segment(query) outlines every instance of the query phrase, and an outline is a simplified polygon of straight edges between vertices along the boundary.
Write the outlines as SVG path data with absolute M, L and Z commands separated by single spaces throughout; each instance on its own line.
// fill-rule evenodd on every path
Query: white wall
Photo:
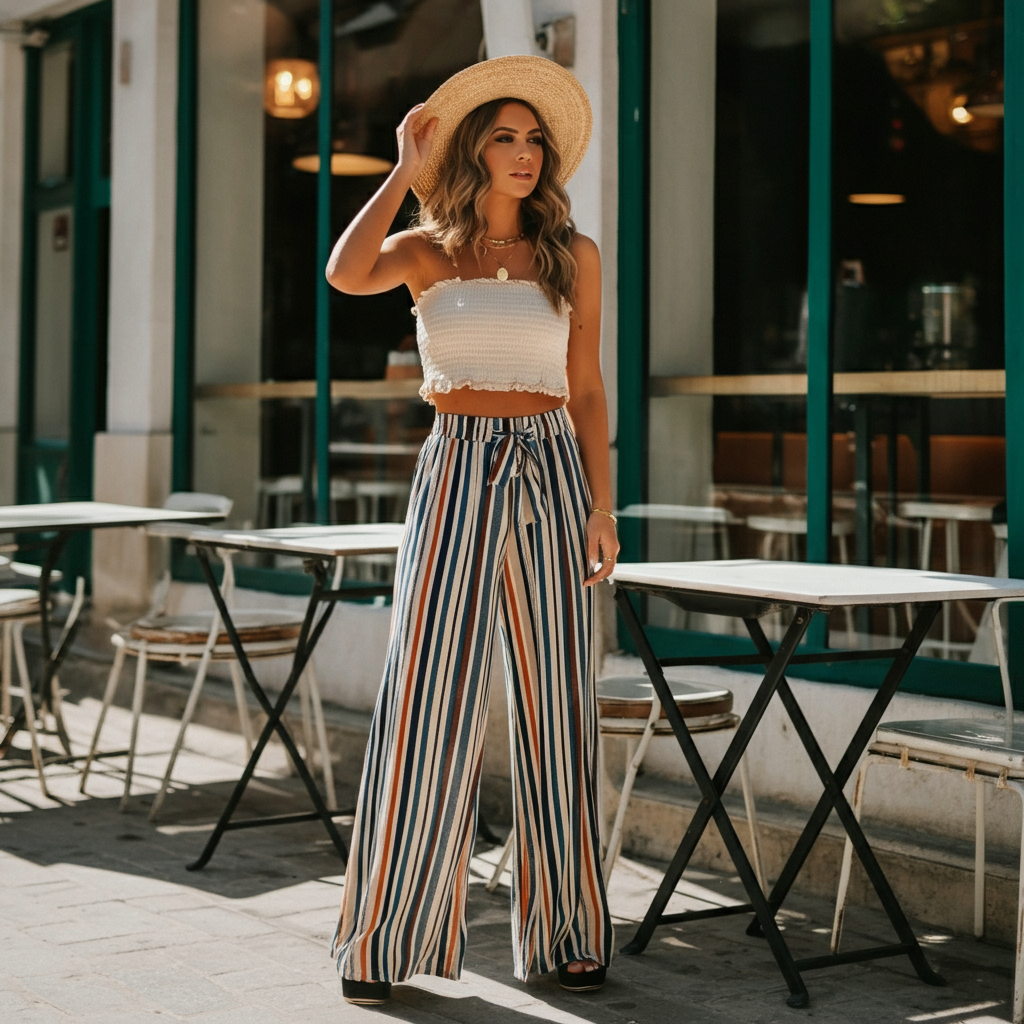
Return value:
M 96 0 L 52 0 L 45 2 L 38 0 L 0 0 L 0 27 L 12 27 L 24 19 L 56 18 L 82 7 L 88 6 Z
M 24 84 L 24 56 L 17 37 L 0 37 L 0 504 L 14 503 L 16 493 L 16 457 L 20 332 L 21 238 Z
M 177 0 L 115 0 L 113 14 L 110 285 L 107 409 L 107 431 L 95 435 L 94 494 L 98 500 L 151 506 L 160 504 L 170 489 L 171 417 L 173 391 L 175 190 L 178 33 Z M 99 532 L 93 540 L 93 587 L 95 604 L 104 608 L 144 606 L 161 563 L 161 548 L 138 531 L 120 530 Z M 129 64 L 122 70 L 122 51 L 127 49 Z
M 177 0 L 116 0 L 114 7 L 114 80 L 112 88 L 111 255 L 107 426 L 113 433 L 167 432 L 171 427 L 173 364 L 177 74 Z M 131 47 L 130 82 L 119 82 L 119 55 L 123 45 Z
M 573 217 L 580 231 L 594 239 L 602 251 L 603 267 L 602 366 L 608 398 L 611 436 L 615 436 L 617 386 L 616 326 L 617 322 L 617 271 L 616 260 L 618 181 L 617 142 L 617 3 L 613 0 L 480 0 L 488 57 L 538 52 L 533 36 L 542 24 L 573 14 L 576 20 L 576 54 L 574 66 L 570 69 L 586 90 L 592 106 L 594 118 L 591 142 L 584 160 L 568 186 Z
M 716 10 L 716 0 L 653 0 L 651 17 L 650 286 L 650 371 L 653 376 L 712 373 Z M 649 501 L 703 506 L 709 502 L 713 455 L 712 402 L 710 397 L 681 398 L 653 398 L 649 405 Z M 674 524 L 654 522 L 650 528 L 650 557 L 668 560 L 691 557 L 710 557 L 710 551 L 689 549 L 692 538 Z M 655 612 L 659 625 L 684 626 L 683 613 L 666 605 Z

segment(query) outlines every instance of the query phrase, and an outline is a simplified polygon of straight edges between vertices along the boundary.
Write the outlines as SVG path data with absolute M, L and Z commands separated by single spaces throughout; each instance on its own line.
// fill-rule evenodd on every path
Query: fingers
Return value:
M 608 578 L 614 570 L 619 549 L 619 544 L 613 528 L 606 529 L 600 523 L 598 528 L 588 529 L 587 549 L 588 569 L 590 574 L 584 582 L 584 586 L 591 586 Z

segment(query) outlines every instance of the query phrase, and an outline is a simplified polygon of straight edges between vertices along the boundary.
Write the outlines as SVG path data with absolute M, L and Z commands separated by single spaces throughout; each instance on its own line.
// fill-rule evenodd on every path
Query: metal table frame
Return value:
M 805 1008 L 810 1000 L 802 971 L 906 954 L 919 977 L 930 985 L 946 984 L 929 964 L 899 903 L 884 874 L 843 791 L 943 603 L 940 599 L 920 602 L 910 632 L 900 648 L 800 654 L 796 651 L 815 613 L 830 611 L 832 604 L 706 591 L 618 579 L 619 571 L 635 568 L 624 564 L 616 572 L 616 603 L 703 798 L 695 813 L 636 935 L 621 951 L 629 955 L 642 953 L 659 925 L 753 912 L 755 916 L 746 933 L 765 937 L 789 989 L 788 1005 Z M 823 792 L 770 893 L 765 894 L 758 884 L 751 865 L 721 798 L 770 702 L 777 692 L 822 784 Z M 795 960 L 774 920 L 832 810 L 836 811 L 899 939 L 887 945 Z M 675 704 L 663 671 L 665 667 L 685 665 L 737 666 L 762 664 L 766 672 L 714 776 L 709 773 Z M 833 772 L 784 675 L 791 664 L 892 659 L 884 678 Z M 629 595 L 630 591 L 664 598 L 686 610 L 742 617 L 757 654 L 657 659 Z M 714 820 L 750 901 L 733 906 L 668 914 L 663 912 L 710 821 Z M 759 617 L 790 607 L 795 614 L 780 644 L 774 649 L 760 626 Z M 1009 592 L 1006 588 L 999 592 L 977 595 L 977 599 L 993 599 Z M 950 581 L 979 578 L 949 576 Z M 863 604 L 884 604 L 877 599 Z
M 334 553 L 316 550 L 335 536 L 345 536 L 345 528 L 286 528 L 234 534 L 204 531 L 190 535 L 205 580 L 210 590 L 246 682 L 267 717 L 256 744 L 200 856 L 186 868 L 193 872 L 206 866 L 226 831 L 320 820 L 343 861 L 347 862 L 348 850 L 334 820 L 354 818 L 354 808 L 342 810 L 328 808 L 304 760 L 281 718 L 338 600 L 391 595 L 393 586 L 333 587 L 328 581 L 328 564 L 349 554 L 395 552 L 401 527 L 395 526 L 390 540 Z M 257 680 L 213 572 L 210 558 L 219 547 L 306 555 L 302 565 L 314 580 L 288 678 L 274 703 Z M 314 806 L 312 811 L 234 820 L 234 815 L 266 746 L 275 732 L 283 744 Z M 300 537 L 316 535 L 320 544 L 304 545 Z M 352 527 L 349 532 L 364 536 L 367 527 Z

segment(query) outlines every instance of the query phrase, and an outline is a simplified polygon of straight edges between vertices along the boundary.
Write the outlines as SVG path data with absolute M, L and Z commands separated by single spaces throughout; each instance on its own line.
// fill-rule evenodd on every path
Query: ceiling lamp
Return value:
M 320 92 L 320 83 L 316 65 L 309 61 L 298 59 L 277 59 L 267 63 L 264 86 L 264 107 L 271 116 L 287 119 L 300 119 L 308 116 L 317 108 Z
M 906 199 L 905 195 L 897 193 L 866 192 L 848 194 L 848 202 L 857 205 L 878 206 L 887 205 L 897 205 L 905 203 Z
M 962 94 L 954 98 L 950 111 L 950 117 L 953 122 L 958 125 L 964 125 L 968 124 L 974 120 L 974 114 L 966 108 L 966 104 L 968 100 L 968 95 Z
M 335 176 L 370 176 L 390 173 L 394 165 L 391 161 L 369 155 L 343 152 L 344 153 L 333 153 L 331 157 L 331 173 Z M 299 156 L 293 160 L 293 166 L 298 170 L 313 173 L 320 173 L 320 159 L 318 154 Z

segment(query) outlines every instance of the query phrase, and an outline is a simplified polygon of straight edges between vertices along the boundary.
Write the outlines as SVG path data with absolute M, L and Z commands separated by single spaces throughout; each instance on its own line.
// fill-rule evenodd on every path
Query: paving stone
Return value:
M 340 876 L 342 867 L 318 823 L 227 835 L 206 870 L 190 874 L 184 866 L 199 852 L 238 772 L 240 743 L 216 735 L 204 753 L 182 752 L 182 777 L 209 782 L 175 794 L 158 829 L 147 823 L 147 799 L 133 799 L 130 813 L 120 814 L 117 763 L 105 766 L 89 796 L 78 795 L 75 772 L 53 773 L 67 806 L 43 802 L 31 772 L 0 793 L 0 1024 L 144 1024 L 186 1021 L 204 1024 L 372 1024 L 530 1024 L 537 1019 L 572 1024 L 847 1024 L 896 1024 L 929 1013 L 938 1024 L 1002 1024 L 1009 1019 L 1013 951 L 920 929 L 929 960 L 951 983 L 943 989 L 922 985 L 904 957 L 807 974 L 812 1006 L 805 1013 L 785 1007 L 786 990 L 765 942 L 745 936 L 742 919 L 726 918 L 659 928 L 643 956 L 615 956 L 604 991 L 586 997 L 563 992 L 552 976 L 513 979 L 507 887 L 491 895 L 482 889 L 498 851 L 474 856 L 468 908 L 469 934 L 464 975 L 459 982 L 419 977 L 395 987 L 392 1003 L 375 1011 L 345 1004 L 328 949 L 343 889 L 322 879 Z M 661 868 L 621 859 L 609 888 L 617 949 L 631 937 L 661 877 Z M 803 898 L 797 891 L 779 916 L 795 956 L 825 952 L 833 909 L 826 901 Z M 672 900 L 682 906 L 724 905 L 744 898 L 734 877 L 693 871 Z M 243 812 L 257 816 L 305 805 L 300 784 L 270 772 L 260 776 Z M 879 912 L 851 907 L 844 935 L 846 949 L 892 941 L 888 924 Z M 67 703 L 73 742 L 87 741 L 96 707 Z M 143 727 L 155 750 L 175 724 L 148 715 Z M 151 771 L 164 754 L 147 758 Z M 110 743 L 124 742 L 114 730 Z
M 272 934 L 275 930 L 272 925 L 240 913 L 235 913 L 218 906 L 210 906 L 201 908 L 179 911 L 168 912 L 168 918 L 186 924 L 208 935 L 229 938 L 238 938 Z
M 198 972 L 175 965 L 170 969 L 142 969 L 134 968 L 122 969 L 116 964 L 109 964 L 109 958 L 105 968 L 107 975 L 161 1008 L 183 1016 L 237 1005 L 237 999 L 223 987 L 208 979 Z
M 68 975 L 53 974 L 48 976 L 35 976 L 26 983 L 29 990 L 41 1000 L 71 1016 L 91 1013 L 160 1009 L 149 1000 L 111 979 L 98 974 Z

